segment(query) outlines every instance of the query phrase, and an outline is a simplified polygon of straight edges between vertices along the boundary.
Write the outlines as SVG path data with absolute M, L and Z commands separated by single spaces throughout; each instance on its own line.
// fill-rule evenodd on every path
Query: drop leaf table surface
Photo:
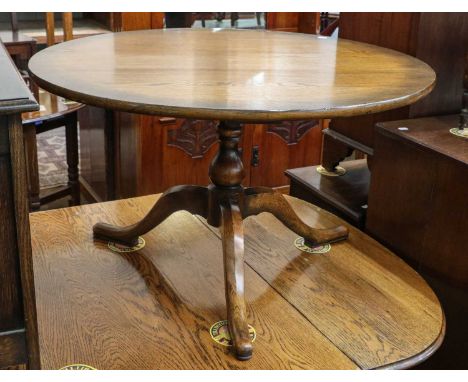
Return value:
M 333 243 L 329 252 L 322 254 L 303 253 L 293 244 L 298 236 L 271 215 L 264 213 L 245 220 L 245 263 L 247 318 L 256 331 L 255 356 L 245 363 L 233 357 L 229 348 L 214 342 L 210 335 L 210 326 L 225 318 L 224 289 L 220 233 L 202 218 L 183 211 L 175 213 L 144 237 L 147 246 L 134 253 L 116 253 L 99 241 L 93 242 L 92 225 L 103 220 L 116 224 L 139 221 L 161 195 L 143 197 L 40 212 L 30 214 L 42 368 L 57 369 L 70 364 L 84 364 L 100 369 L 346 369 L 407 368 L 425 360 L 440 346 L 445 330 L 444 314 L 436 296 L 423 279 L 401 259 L 360 231 L 350 226 L 348 240 Z M 345 224 L 341 219 L 304 201 L 286 196 L 292 207 L 305 222 L 318 227 Z
M 45 49 L 32 58 L 29 65 L 33 78 L 44 89 L 75 101 L 109 109 L 186 118 L 219 120 L 218 130 L 220 148 L 210 167 L 209 173 L 212 184 L 207 187 L 195 186 L 178 186 L 168 189 L 141 221 L 123 228 L 103 223 L 96 224 L 93 229 L 96 238 L 134 245 L 140 235 L 147 233 L 176 211 L 183 210 L 205 217 L 211 226 L 220 228 L 223 245 L 227 317 L 237 359 L 251 359 L 253 347 L 249 336 L 244 295 L 244 240 L 243 219 L 264 212 L 270 212 L 289 228 L 313 245 L 345 240 L 349 230 L 344 226 L 311 227 L 303 222 L 280 193 L 264 187 L 245 188 L 241 185 L 245 175 L 238 149 L 242 122 L 264 123 L 285 120 L 301 120 L 359 115 L 405 106 L 416 101 L 431 91 L 435 81 L 435 73 L 428 65 L 412 57 L 387 49 L 352 41 L 281 32 L 212 29 L 208 30 L 180 29 L 136 31 L 101 35 L 68 42 Z

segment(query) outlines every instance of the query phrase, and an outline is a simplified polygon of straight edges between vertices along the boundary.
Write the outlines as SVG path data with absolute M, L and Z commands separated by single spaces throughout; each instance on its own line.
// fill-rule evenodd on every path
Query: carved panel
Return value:
M 218 141 L 217 128 L 218 122 L 216 121 L 195 120 L 185 119 L 183 123 L 179 128 L 173 129 L 168 129 L 167 134 L 167 144 L 170 146 L 176 147 L 182 150 L 193 158 L 200 158 L 209 150 L 212 145 Z
M 301 138 L 311 129 L 319 125 L 318 120 L 309 120 L 307 121 L 286 121 L 279 124 L 272 125 L 267 128 L 267 132 L 275 134 L 284 140 L 288 145 L 292 145 L 298 143 Z

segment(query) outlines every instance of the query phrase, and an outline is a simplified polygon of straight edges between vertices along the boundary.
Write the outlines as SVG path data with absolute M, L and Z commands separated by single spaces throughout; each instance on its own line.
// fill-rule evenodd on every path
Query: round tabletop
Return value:
M 391 109 L 411 104 L 430 92 L 435 84 L 435 73 L 427 64 L 413 57 L 388 49 L 349 40 L 329 38 L 320 36 L 259 30 L 200 29 L 177 29 L 173 30 L 147 30 L 105 34 L 74 40 L 45 49 L 32 57 L 29 64 L 33 77 L 41 87 L 51 92 L 76 101 L 101 107 L 134 112 L 178 117 L 248 121 L 270 121 L 337 117 L 359 115 Z

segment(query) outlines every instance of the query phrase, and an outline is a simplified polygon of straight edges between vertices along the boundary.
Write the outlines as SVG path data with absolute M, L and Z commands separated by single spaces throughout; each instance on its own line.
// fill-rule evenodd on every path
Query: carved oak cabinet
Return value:
M 157 193 L 177 184 L 194 184 L 205 185 L 209 183 L 208 168 L 217 151 L 218 145 L 216 130 L 217 122 L 143 115 L 123 112 L 108 111 L 93 107 L 87 107 L 80 111 L 81 183 L 86 194 L 91 200 L 102 201 Z M 269 124 L 246 124 L 240 145 L 242 149 L 242 158 L 246 174 L 244 186 L 261 186 L 279 187 L 287 185 L 288 181 L 283 173 L 288 168 L 319 164 L 322 133 L 324 121 L 312 120 L 310 121 L 288 122 Z

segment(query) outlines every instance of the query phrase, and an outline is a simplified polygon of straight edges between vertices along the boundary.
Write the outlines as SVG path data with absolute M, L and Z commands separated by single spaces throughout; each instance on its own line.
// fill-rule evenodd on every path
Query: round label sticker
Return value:
M 221 321 L 217 322 L 211 326 L 210 330 L 210 334 L 213 340 L 218 343 L 224 346 L 232 346 L 232 341 L 228 327 L 228 322 L 226 319 Z M 249 329 L 250 338 L 253 343 L 256 338 L 256 332 L 254 328 L 250 325 L 248 325 Z
M 113 242 L 108 242 L 108 248 L 113 251 L 115 252 L 124 253 L 134 252 L 144 248 L 145 244 L 145 240 L 141 237 L 138 238 L 138 243 L 137 245 L 132 247 L 126 246 L 122 244 Z
M 300 237 L 299 237 L 295 240 L 294 244 L 296 248 L 304 252 L 314 254 L 321 254 L 329 252 L 331 248 L 330 244 L 319 245 L 314 247 L 312 247 L 306 244 L 304 238 Z
M 345 174 L 346 173 L 346 169 L 340 166 L 336 166 L 335 169 L 335 171 L 330 171 L 326 170 L 323 166 L 318 166 L 317 168 L 317 172 L 322 175 L 327 176 L 340 176 Z
M 461 129 L 457 128 L 452 128 L 451 130 L 450 128 L 450 133 L 451 133 L 457 136 L 465 138 L 468 138 L 468 128 Z
M 70 364 L 72 365 L 67 365 L 59 369 L 60 370 L 98 370 L 88 365 L 82 364 Z

